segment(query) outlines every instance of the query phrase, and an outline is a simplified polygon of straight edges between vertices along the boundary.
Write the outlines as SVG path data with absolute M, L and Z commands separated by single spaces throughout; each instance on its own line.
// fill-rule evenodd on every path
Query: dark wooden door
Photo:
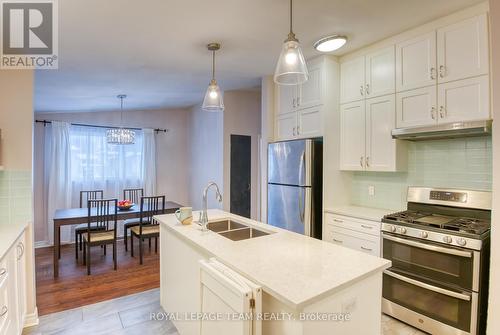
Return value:
M 235 135 L 231 135 L 230 166 L 230 212 L 239 215 L 250 218 L 251 208 L 251 136 Z

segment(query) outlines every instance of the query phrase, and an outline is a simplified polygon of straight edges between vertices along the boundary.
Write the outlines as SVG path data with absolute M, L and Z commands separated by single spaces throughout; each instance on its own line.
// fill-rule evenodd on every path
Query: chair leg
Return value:
M 79 242 L 80 246 L 79 247 L 81 252 L 83 250 L 82 246 L 83 242 L 83 235 L 81 234 L 79 234 Z
M 150 237 L 149 239 L 149 251 L 151 251 L 152 244 L 151 239 Z
M 86 249 L 87 255 L 87 274 L 90 275 L 91 273 L 90 264 L 91 266 L 91 258 L 90 249 L 90 245 L 91 244 L 87 243 L 86 247 L 87 251 Z
M 142 236 L 139 236 L 139 247 L 140 261 L 141 266 L 143 263 L 143 240 Z
M 124 237 L 125 251 L 128 251 L 128 242 L 127 240 L 128 238 L 127 233 L 127 229 L 125 225 L 124 227 Z
M 131 254 L 132 257 L 134 257 L 134 234 L 132 231 L 130 238 Z
M 104 245 L 103 250 L 104 255 L 106 255 L 106 245 Z
M 114 266 L 114 270 L 117 270 L 117 262 L 116 249 L 117 251 L 116 239 L 113 244 L 113 256 Z
M 78 234 L 75 230 L 75 255 L 77 261 L 78 259 Z
M 86 252 L 85 243 L 84 241 L 81 245 L 83 248 L 83 253 L 82 251 L 83 259 L 83 265 L 86 265 Z
M 155 253 L 157 253 L 158 249 L 158 239 L 159 238 L 155 237 Z

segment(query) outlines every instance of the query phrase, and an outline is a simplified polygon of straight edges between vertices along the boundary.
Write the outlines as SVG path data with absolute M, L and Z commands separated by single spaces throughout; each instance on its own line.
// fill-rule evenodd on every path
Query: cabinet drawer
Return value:
M 381 223 L 379 222 L 360 219 L 339 215 L 335 214 L 331 214 L 327 213 L 325 216 L 325 223 L 342 228 L 359 232 L 379 237 L 380 235 L 380 231 Z
M 326 241 L 370 254 L 376 256 L 380 256 L 380 238 L 375 236 L 356 232 L 330 225 L 325 231 L 326 235 L 323 237 Z
M 11 284 L 10 286 L 8 280 L 14 280 L 14 278 L 10 277 L 10 273 L 5 273 L 2 279 L 4 281 L 0 285 L 0 335 L 8 335 L 12 334 L 12 330 L 13 324 L 12 315 L 14 311 L 11 307 L 11 300 L 10 302 L 11 294 L 8 289 L 11 289 Z

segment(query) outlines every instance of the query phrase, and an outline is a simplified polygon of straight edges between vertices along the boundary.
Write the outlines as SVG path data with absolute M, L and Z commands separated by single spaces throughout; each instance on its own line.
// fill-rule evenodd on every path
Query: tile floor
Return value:
M 150 321 L 150 313 L 162 311 L 159 299 L 159 288 L 148 291 L 98 303 L 60 312 L 42 316 L 38 326 L 25 329 L 22 335 L 78 335 L 82 334 L 105 335 L 134 335 L 138 334 L 151 335 L 179 335 L 174 325 L 169 321 Z M 382 335 L 423 335 L 423 333 L 390 317 L 382 315 Z

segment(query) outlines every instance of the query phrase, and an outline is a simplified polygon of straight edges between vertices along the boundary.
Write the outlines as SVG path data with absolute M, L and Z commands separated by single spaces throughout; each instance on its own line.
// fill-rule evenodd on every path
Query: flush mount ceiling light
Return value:
M 347 41 L 347 37 L 346 36 L 336 35 L 329 35 L 331 36 L 324 37 L 320 39 L 315 43 L 314 44 L 314 48 L 319 51 L 322 52 L 331 52 L 336 50 L 340 48 L 345 45 Z
M 220 43 L 211 43 L 207 45 L 208 50 L 212 52 L 212 78 L 208 87 L 203 101 L 202 108 L 203 110 L 213 112 L 220 112 L 224 110 L 224 106 L 222 94 L 220 89 L 215 78 L 215 52 L 221 48 Z
M 120 121 L 120 128 L 108 129 L 106 133 L 107 143 L 112 144 L 118 144 L 122 145 L 129 144 L 134 144 L 135 140 L 135 132 L 130 129 L 123 128 L 123 99 L 127 97 L 126 95 L 122 94 L 117 96 L 120 100 L 121 104 Z
M 287 38 L 284 42 L 276 67 L 274 76 L 274 80 L 277 84 L 284 85 L 295 85 L 303 83 L 308 80 L 308 71 L 299 42 L 292 30 L 293 26 L 293 15 L 292 0 L 290 0 L 290 30 Z

